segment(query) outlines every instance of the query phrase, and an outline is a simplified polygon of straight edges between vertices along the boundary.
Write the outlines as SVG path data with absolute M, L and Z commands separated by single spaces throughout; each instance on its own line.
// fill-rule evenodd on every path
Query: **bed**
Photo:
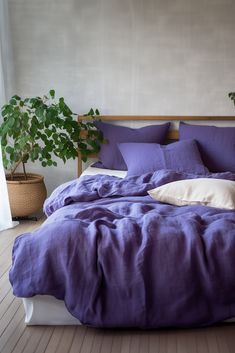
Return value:
M 104 230 L 94 236 L 93 241 L 99 242 L 99 236 L 111 228 L 113 239 L 116 232 L 112 233 L 112 224 L 116 224 L 116 228 L 124 234 L 126 229 L 130 228 L 129 235 L 137 227 L 133 220 L 138 213 L 143 221 L 141 227 L 146 227 L 148 235 L 158 227 L 161 237 L 166 236 L 166 230 L 161 228 L 167 218 L 168 228 L 181 243 L 180 248 L 175 240 L 170 243 L 158 238 L 156 247 L 155 239 L 150 242 L 143 238 L 146 243 L 142 249 L 139 243 L 132 245 L 136 247 L 137 261 L 128 260 L 133 254 L 130 249 L 120 270 L 115 269 L 109 274 L 110 260 L 117 264 L 120 251 L 126 251 L 125 245 L 117 243 L 112 247 L 112 258 L 99 260 L 98 247 L 93 249 L 96 260 L 92 262 L 93 269 L 102 268 L 101 278 L 108 278 L 112 285 L 105 291 L 105 281 L 92 287 L 88 286 L 78 299 L 86 307 L 78 320 L 76 303 L 73 295 L 66 301 L 60 299 L 65 293 L 59 295 L 51 289 L 49 296 L 42 289 L 38 291 L 28 282 L 26 277 L 31 275 L 32 269 L 28 269 L 19 280 L 19 268 L 25 264 L 22 258 L 26 253 L 27 242 L 21 246 L 21 238 L 25 239 L 24 235 L 19 237 L 14 249 L 13 262 L 10 278 L 16 295 L 22 297 L 26 313 L 25 323 L 29 325 L 60 325 L 83 324 L 99 327 L 136 327 L 149 328 L 173 326 L 185 327 L 206 325 L 220 321 L 231 320 L 235 317 L 235 279 L 231 271 L 235 263 L 235 213 L 233 209 L 216 211 L 206 206 L 189 205 L 184 208 L 157 202 L 146 193 L 151 189 L 158 188 L 170 183 L 183 180 L 200 178 L 192 173 L 181 173 L 166 169 L 137 176 L 127 175 L 127 171 L 90 167 L 84 170 L 79 188 L 80 192 L 78 198 L 74 191 L 77 187 L 77 180 L 71 187 L 71 183 L 60 188 L 46 206 L 48 216 L 47 227 L 53 227 L 63 215 L 63 210 L 71 208 L 71 202 L 77 205 L 82 203 L 95 205 L 90 216 L 92 224 Z M 194 264 L 194 278 L 189 274 L 181 276 L 182 265 L 178 266 L 174 253 L 179 252 L 182 260 L 187 261 L 183 254 L 190 249 L 193 258 L 194 240 L 200 252 L 198 256 L 200 261 Z M 102 117 L 106 120 L 164 120 L 168 121 L 189 120 L 202 121 L 213 120 L 235 120 L 234 117 Z M 79 219 L 81 229 L 87 227 L 86 207 L 75 211 L 76 217 L 71 209 L 65 216 L 66 220 L 71 219 L 72 224 L 74 220 Z M 229 261 L 222 265 L 224 273 L 209 261 L 208 253 L 220 257 L 220 248 L 222 256 L 227 256 Z M 119 206 L 128 221 L 118 216 L 114 218 L 116 203 L 121 202 L 120 197 L 128 198 L 129 206 Z M 212 179 L 228 179 L 232 184 L 235 180 L 235 174 L 231 172 L 221 173 L 206 176 Z M 37 281 L 51 283 L 49 267 L 53 265 L 49 259 L 44 262 L 44 272 L 48 269 L 47 279 L 39 277 Z M 156 250 L 156 262 L 159 269 L 162 265 L 163 270 L 158 272 L 158 283 L 151 282 L 155 276 L 153 266 L 155 261 L 152 248 Z M 196 238 L 191 238 L 191 244 L 185 236 L 180 241 L 180 236 L 190 224 L 192 234 L 197 234 Z M 161 273 L 168 273 L 168 288 L 164 293 L 165 298 L 157 296 L 165 282 Z M 107 212 L 100 225 L 99 211 L 105 203 Z M 165 268 L 163 250 L 165 254 L 167 266 L 175 267 L 178 279 L 172 277 L 172 269 Z M 219 225 L 216 243 L 212 238 L 216 218 Z M 177 140 L 178 132 L 174 130 L 168 133 L 168 140 Z M 121 313 L 122 295 L 126 298 L 125 309 L 128 317 Z M 220 235 L 222 227 L 229 236 L 229 245 L 225 240 L 225 234 Z M 202 298 L 194 305 L 196 296 L 201 296 L 205 291 L 207 299 Z M 29 291 L 23 292 L 21 283 L 25 280 Z M 81 155 L 78 157 L 78 174 L 81 174 Z M 137 278 L 132 277 L 137 268 L 132 268 L 133 264 L 137 265 L 139 273 Z M 150 292 L 151 286 L 159 306 L 154 305 L 155 299 Z M 93 289 L 92 303 L 86 301 Z M 120 146 L 129 152 L 133 146 Z M 175 234 L 176 224 L 181 228 L 181 232 Z M 72 190 L 68 198 L 65 193 L 68 187 Z M 115 299 L 113 303 L 107 296 L 109 292 Z M 209 238 L 208 243 L 201 238 L 206 234 Z M 186 298 L 184 293 L 185 285 L 189 290 Z M 118 310 L 112 312 L 115 302 Z M 153 317 L 157 310 L 159 313 L 158 318 Z M 97 183 L 94 195 L 93 183 Z M 69 263 L 68 257 L 62 266 Z M 91 276 L 90 281 L 96 281 L 95 277 Z M 83 192 L 89 190 L 89 197 Z M 126 285 L 118 287 L 118 282 Z M 172 304 L 170 300 L 171 295 L 174 299 Z M 133 211 L 133 205 L 139 209 Z M 177 219 L 176 223 L 168 219 Z M 116 279 L 112 284 L 112 275 Z M 120 274 L 127 276 L 124 280 Z M 203 285 L 196 283 L 199 279 Z M 98 291 L 103 292 L 100 298 Z M 111 197 L 111 203 L 106 203 Z M 129 303 L 134 303 L 132 309 Z M 121 180 L 128 180 L 126 184 Z M 37 254 L 36 246 L 33 250 Z M 157 252 L 160 246 L 161 253 Z M 210 229 L 207 234 L 205 229 Z M 70 245 L 65 244 L 70 250 Z M 161 221 L 155 221 L 160 217 Z M 148 263 L 148 257 L 152 262 Z M 105 261 L 100 265 L 99 261 Z M 181 284 L 177 287 L 177 281 Z M 111 245 L 107 243 L 107 248 Z M 87 272 L 89 278 L 89 268 Z M 224 297 L 227 302 L 223 302 Z

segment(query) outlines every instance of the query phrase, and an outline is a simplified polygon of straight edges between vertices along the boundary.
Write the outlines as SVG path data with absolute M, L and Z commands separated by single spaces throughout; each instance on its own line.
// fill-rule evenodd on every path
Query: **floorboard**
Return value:
M 221 325 L 200 329 L 178 330 L 153 330 L 149 331 L 137 330 L 107 330 L 95 329 L 82 326 L 48 326 L 26 327 L 24 323 L 24 309 L 21 300 L 13 296 L 8 277 L 9 269 L 11 265 L 11 256 L 14 239 L 20 234 L 33 230 L 39 226 L 43 220 L 37 222 L 31 221 L 25 221 L 15 228 L 0 233 L 0 353 L 235 353 L 235 324 Z

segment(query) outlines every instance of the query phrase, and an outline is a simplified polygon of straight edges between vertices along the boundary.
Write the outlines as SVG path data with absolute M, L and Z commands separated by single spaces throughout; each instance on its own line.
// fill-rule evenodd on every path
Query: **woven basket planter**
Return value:
M 43 176 L 40 175 L 27 173 L 27 180 L 24 179 L 24 173 L 17 173 L 13 176 L 15 180 L 10 180 L 10 175 L 6 176 L 9 198 L 10 205 L 12 217 L 22 217 L 27 216 L 35 212 L 39 211 L 42 207 L 47 195 L 46 189 Z

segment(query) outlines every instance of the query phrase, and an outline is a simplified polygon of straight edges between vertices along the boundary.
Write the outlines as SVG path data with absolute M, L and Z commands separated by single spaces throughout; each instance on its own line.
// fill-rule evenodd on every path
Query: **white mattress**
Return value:
M 25 311 L 25 323 L 28 325 L 81 325 L 80 321 L 71 315 L 68 311 L 63 301 L 59 300 L 54 297 L 46 295 L 37 295 L 30 298 L 23 298 L 23 302 Z
M 25 310 L 25 323 L 28 325 L 81 325 L 80 321 L 71 315 L 66 308 L 64 302 L 57 299 L 51 296 L 45 295 L 37 295 L 30 298 L 22 298 Z M 124 171 L 95 168 L 90 166 L 82 172 L 82 176 L 87 175 L 91 175 L 102 174 L 116 176 L 122 178 L 126 177 L 126 172 Z M 235 318 L 230 319 L 225 322 L 235 322 Z

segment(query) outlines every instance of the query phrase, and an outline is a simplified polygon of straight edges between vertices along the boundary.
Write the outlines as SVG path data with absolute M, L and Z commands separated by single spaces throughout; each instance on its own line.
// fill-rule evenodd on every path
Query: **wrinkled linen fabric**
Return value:
M 215 323 L 235 316 L 235 212 L 202 206 L 187 206 L 179 207 L 157 202 L 148 196 L 147 191 L 168 182 L 200 177 L 192 174 L 178 173 L 167 169 L 137 177 L 127 177 L 123 179 L 103 175 L 86 176 L 62 185 L 46 200 L 44 208 L 49 217 L 40 228 L 32 233 L 23 234 L 16 239 L 13 250 L 13 261 L 10 273 L 10 279 L 15 296 L 29 297 L 39 294 L 52 295 L 64 301 L 68 311 L 84 324 L 99 327 L 137 327 L 146 328 L 200 326 Z M 208 177 L 235 180 L 235 173 L 223 173 L 221 174 L 208 174 Z
M 128 170 L 127 175 L 130 176 L 139 175 L 163 169 L 171 169 L 175 171 L 195 173 L 205 175 L 210 171 L 204 166 L 195 140 L 184 140 L 168 144 L 169 145 L 163 145 L 152 143 L 120 143 L 118 146 L 127 166 Z
M 179 131 L 180 140 L 184 140 L 193 139 L 197 141 L 198 147 L 201 154 L 202 159 L 206 167 L 212 172 L 219 172 L 230 171 L 235 172 L 235 127 L 219 127 L 215 126 L 195 125 L 180 122 Z
M 105 168 L 117 170 L 127 170 L 127 167 L 123 158 L 120 152 L 117 144 L 123 142 L 139 142 L 158 143 L 162 144 L 165 142 L 170 125 L 170 123 L 159 124 L 155 125 L 149 125 L 139 128 L 134 128 L 106 123 L 99 121 L 95 121 L 94 123 L 98 130 L 101 131 L 104 137 L 107 141 L 107 143 L 101 144 L 98 156 L 98 161 L 92 166 L 100 168 Z

